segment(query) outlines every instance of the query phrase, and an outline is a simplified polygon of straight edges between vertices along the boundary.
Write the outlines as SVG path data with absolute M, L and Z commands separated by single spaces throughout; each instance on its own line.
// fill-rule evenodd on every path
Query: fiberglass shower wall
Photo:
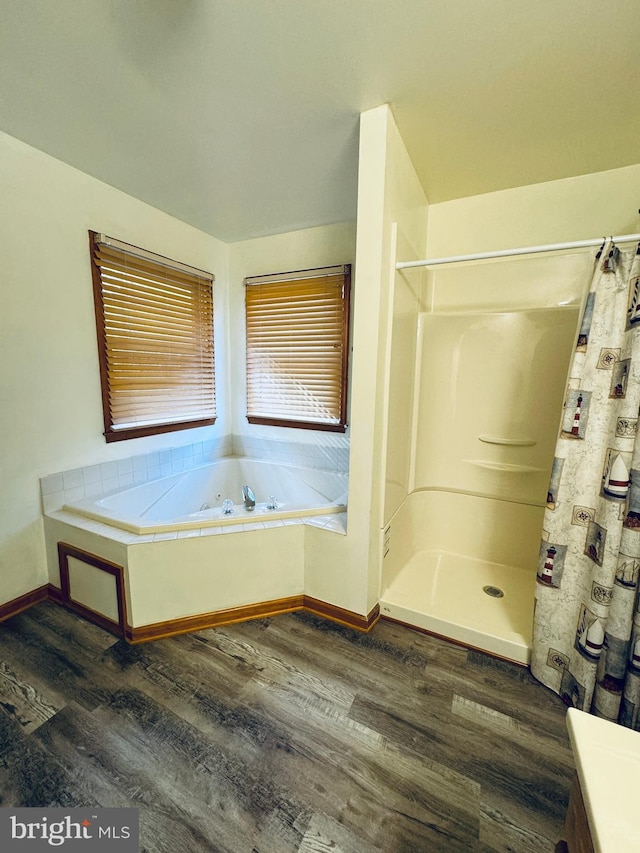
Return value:
M 430 272 L 422 303 L 428 309 L 420 316 L 418 401 L 416 410 L 413 488 L 471 495 L 490 500 L 479 510 L 485 515 L 480 531 L 464 517 L 450 520 L 456 550 L 482 560 L 505 561 L 504 543 L 518 513 L 519 536 L 507 563 L 521 567 L 535 566 L 544 507 L 571 352 L 574 344 L 579 312 L 592 261 L 588 254 L 521 258 L 437 268 Z M 533 507 L 527 515 L 512 505 Z

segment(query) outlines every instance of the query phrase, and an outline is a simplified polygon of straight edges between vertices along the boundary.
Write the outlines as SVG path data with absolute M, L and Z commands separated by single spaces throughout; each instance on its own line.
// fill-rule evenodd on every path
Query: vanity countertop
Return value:
M 594 848 L 599 853 L 628 853 L 640 851 L 640 802 L 638 798 L 638 781 L 640 777 L 640 733 L 572 708 L 567 711 L 567 724 Z

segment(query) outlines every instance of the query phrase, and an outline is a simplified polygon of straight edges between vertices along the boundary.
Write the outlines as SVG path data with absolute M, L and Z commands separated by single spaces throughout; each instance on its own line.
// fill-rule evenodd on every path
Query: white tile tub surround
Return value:
M 43 512 L 48 513 L 61 508 L 64 504 L 84 498 L 99 496 L 124 488 L 177 474 L 228 456 L 243 456 L 270 461 L 279 461 L 285 464 L 341 472 L 349 471 L 349 439 L 342 435 L 331 437 L 331 443 L 314 444 L 234 435 L 88 466 L 48 475 L 40 479 Z
M 40 481 L 43 512 L 47 514 L 59 509 L 67 503 L 85 498 L 101 496 L 114 491 L 186 471 L 232 454 L 233 447 L 230 435 L 221 438 L 135 456 L 53 474 L 43 477 Z
M 233 435 L 233 455 L 250 457 L 267 461 L 277 461 L 289 465 L 343 472 L 349 471 L 349 438 L 342 435 L 334 435 L 321 442 L 304 442 L 286 441 L 242 435 Z

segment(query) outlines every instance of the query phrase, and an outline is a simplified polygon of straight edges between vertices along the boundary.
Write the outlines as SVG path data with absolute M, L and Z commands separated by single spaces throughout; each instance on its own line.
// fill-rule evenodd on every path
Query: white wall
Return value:
M 429 212 L 427 257 L 442 257 L 458 254 L 593 238 L 600 236 L 640 232 L 640 218 L 637 211 L 640 206 L 640 164 L 633 166 L 495 192 L 431 205 Z
M 38 478 L 59 471 L 215 437 L 230 431 L 225 355 L 225 327 L 228 251 L 227 245 L 6 135 L 0 133 L 0 302 L 0 604 L 47 583 Z M 218 422 L 212 427 L 107 444 L 104 437 L 87 230 L 97 230 L 215 273 L 216 355 L 218 362 Z

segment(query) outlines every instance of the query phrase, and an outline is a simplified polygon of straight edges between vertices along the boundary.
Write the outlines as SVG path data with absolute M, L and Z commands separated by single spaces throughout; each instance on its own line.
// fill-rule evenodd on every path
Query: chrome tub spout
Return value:
M 242 487 L 242 493 L 244 506 L 247 511 L 254 511 L 256 501 L 254 492 L 246 483 Z

